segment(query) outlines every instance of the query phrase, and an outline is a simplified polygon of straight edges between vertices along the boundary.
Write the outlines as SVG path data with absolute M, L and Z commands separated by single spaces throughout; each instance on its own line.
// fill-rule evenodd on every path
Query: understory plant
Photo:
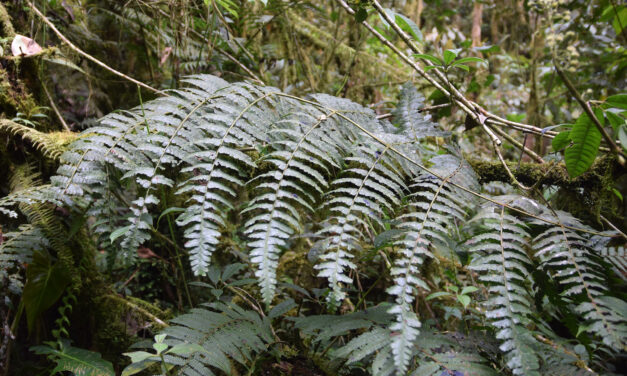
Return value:
M 566 212 L 554 210 L 548 203 L 518 194 L 505 184 L 500 195 L 489 194 L 448 134 L 422 112 L 423 98 L 410 84 L 404 87 L 394 123 L 377 119 L 373 111 L 344 99 L 318 94 L 303 98 L 248 83 L 231 84 L 214 76 L 198 75 L 185 78 L 186 87 L 129 111 L 113 113 L 82 134 L 61 157 L 62 164 L 50 184 L 16 192 L 0 201 L 4 214 L 17 215 L 9 204 L 53 203 L 93 219 L 88 226 L 112 266 L 136 263 L 142 247 L 157 247 L 160 241 L 176 248 L 185 257 L 196 280 L 211 279 L 213 296 L 207 304 L 175 319 L 153 346 L 157 352 L 130 353 L 133 363 L 123 374 L 131 374 L 158 363 L 166 373 L 196 374 L 229 373 L 236 362 L 251 368 L 260 357 L 288 352 L 280 333 L 305 340 L 313 358 L 342 374 L 339 364 L 367 368 L 375 375 L 404 374 L 496 374 L 503 372 L 519 375 L 609 372 L 602 360 L 626 351 L 625 303 L 616 289 L 612 270 L 602 255 L 613 233 L 598 233 Z M 325 282 L 310 299 L 326 307 L 327 315 L 308 314 L 310 303 L 301 311 L 283 286 L 288 270 L 279 271 L 282 255 L 291 252 L 314 267 L 310 272 Z M 219 279 L 213 258 L 230 259 L 239 257 L 258 284 L 257 297 Z M 353 287 L 367 263 L 383 265 L 378 296 L 371 299 Z M 13 247 L 20 239 L 39 231 L 35 221 L 2 244 L 3 265 L 31 257 L 26 248 Z M 160 233 L 162 217 L 176 214 L 170 238 Z M 341 315 L 357 309 L 352 301 L 358 298 L 366 311 Z M 565 333 L 554 325 L 567 317 L 569 326 Z M 19 281 L 7 274 L 14 288 L 19 289 Z

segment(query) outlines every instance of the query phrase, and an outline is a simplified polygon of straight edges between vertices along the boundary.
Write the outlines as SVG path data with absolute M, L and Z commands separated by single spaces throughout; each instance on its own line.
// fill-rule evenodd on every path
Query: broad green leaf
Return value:
M 149 358 L 142 361 L 136 363 L 134 362 L 123 369 L 121 376 L 131 376 L 141 372 L 150 367 L 160 362 L 160 360 L 152 359 Z M 123 354 L 128 356 L 128 353 Z
M 168 345 L 164 343 L 160 343 L 158 342 L 153 344 L 153 348 L 157 351 L 158 354 L 160 354 L 169 347 L 168 346 Z
M 198 352 L 202 352 L 206 351 L 201 345 L 194 343 L 179 343 L 171 348 L 165 353 L 170 354 L 174 354 L 183 356 L 184 355 L 189 355 Z
M 414 39 L 418 41 L 422 41 L 423 37 L 419 27 L 410 19 L 402 14 L 396 13 L 395 16 L 395 21 L 398 26 L 404 31 L 411 35 Z
M 444 62 L 445 65 L 448 65 L 453 62 L 456 57 L 457 57 L 457 53 L 454 52 L 456 51 L 450 50 L 445 50 L 443 54 Z
M 132 363 L 137 363 L 152 357 L 156 357 L 156 354 L 151 353 L 144 351 L 137 351 L 135 352 L 123 353 L 123 355 L 130 357 Z
M 470 304 L 471 300 L 471 298 L 467 295 L 458 295 L 457 298 L 460 303 L 465 307 L 466 307 Z
M 33 261 L 28 266 L 26 270 L 26 283 L 24 287 L 22 299 L 26 310 L 28 328 L 29 332 L 32 330 L 34 322 L 41 314 L 58 300 L 71 280 L 67 270 L 63 268 L 59 262 L 53 263 L 50 255 L 43 252 L 36 252 L 33 256 Z
M 626 26 L 627 28 L 627 7 L 620 7 L 612 21 L 612 25 L 617 35 L 619 35 Z
M 168 209 L 164 210 L 160 216 L 159 217 L 157 223 L 158 224 L 162 217 L 163 217 L 171 213 L 175 213 L 184 212 L 185 210 L 184 208 L 176 207 L 169 207 Z
M 605 111 L 605 114 L 610 124 L 614 130 L 616 132 L 619 128 L 625 124 L 625 119 L 611 111 Z
M 452 66 L 454 67 L 460 68 L 468 72 L 469 70 L 470 72 L 470 68 L 467 66 L 463 64 L 457 64 L 457 63 Z
M 431 294 L 427 296 L 425 300 L 430 300 L 441 297 L 446 296 L 451 296 L 452 294 L 448 292 L 440 291 L 441 292 L 436 292 Z
M 431 61 L 434 64 L 439 66 L 444 65 L 442 60 L 432 55 L 426 54 L 413 54 L 414 57 Z
M 617 108 L 623 109 L 627 110 L 627 94 L 617 94 L 619 95 L 614 95 L 607 98 L 605 102 L 612 107 Z
M 477 62 L 481 63 L 485 62 L 485 60 L 477 57 L 466 57 L 455 61 L 456 66 L 458 64 L 464 64 L 472 62 Z
M 552 147 L 555 152 L 561 151 L 562 150 L 569 145 L 570 141 L 571 141 L 570 136 L 570 130 L 566 130 L 561 132 L 554 137 L 552 141 Z
M 601 143 L 601 134 L 587 114 L 583 113 L 577 120 L 570 132 L 570 137 L 573 142 L 573 146 L 565 150 L 565 161 L 567 170 L 571 178 L 577 177 L 587 171 L 594 161 Z M 601 123 L 603 121 L 603 115 L 601 110 L 596 109 L 595 114 Z
M 463 288 L 461 292 L 462 295 L 469 294 L 478 291 L 478 288 L 474 286 L 467 286 Z
M 76 376 L 116 376 L 112 364 L 108 361 L 102 359 L 99 353 L 86 350 L 69 345 L 69 341 L 66 340 L 61 342 L 61 351 L 48 346 L 36 346 L 31 349 L 41 355 L 49 355 L 56 363 L 56 367 L 52 370 L 51 374 L 62 372 L 70 372 Z
M 624 150 L 627 150 L 627 126 L 625 125 L 624 125 L 620 127 L 618 131 L 618 140 L 620 141 L 621 145 Z
M 110 235 L 110 239 L 111 243 L 114 243 L 115 240 L 126 233 L 131 229 L 131 228 L 130 224 L 129 226 L 126 226 L 119 228 L 111 233 Z

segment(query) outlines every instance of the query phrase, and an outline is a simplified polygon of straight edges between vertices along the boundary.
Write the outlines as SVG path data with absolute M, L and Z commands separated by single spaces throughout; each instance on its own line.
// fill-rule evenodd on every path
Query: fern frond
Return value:
M 332 182 L 333 189 L 325 195 L 324 208 L 328 208 L 331 214 L 317 234 L 324 238 L 323 248 L 325 253 L 320 256 L 322 262 L 314 267 L 319 270 L 318 276 L 328 279 L 331 291 L 326 300 L 333 306 L 345 298 L 345 293 L 342 289 L 342 284 L 352 284 L 352 279 L 346 274 L 346 270 L 355 268 L 355 264 L 350 260 L 361 250 L 361 242 L 368 238 L 365 232 L 371 227 L 380 225 L 385 210 L 392 211 L 395 206 L 399 205 L 402 193 L 405 188 L 401 174 L 397 170 L 390 156 L 388 147 L 380 149 L 365 145 L 358 148 L 357 152 L 344 160 L 351 165 L 343 175 Z
M 430 115 L 425 115 L 420 111 L 424 106 L 425 99 L 423 95 L 419 93 L 415 87 L 410 81 L 403 85 L 399 97 L 399 101 L 396 107 L 392 112 L 396 123 L 400 125 L 399 131 L 406 134 L 410 139 L 417 140 L 426 137 L 449 137 L 450 133 L 442 130 L 438 124 L 430 121 Z
M 339 146 L 323 129 L 324 123 L 333 121 L 334 112 L 314 118 L 310 115 L 305 127 L 301 125 L 307 117 L 302 112 L 300 121 L 285 119 L 276 124 L 277 128 L 270 131 L 269 135 L 274 141 L 270 144 L 274 150 L 260 160 L 275 167 L 254 179 L 263 181 L 256 186 L 257 194 L 245 211 L 256 211 L 256 215 L 246 222 L 244 233 L 252 240 L 248 245 L 253 248 L 250 253 L 252 262 L 258 265 L 256 275 L 260 280 L 263 299 L 269 304 L 274 295 L 276 282 L 276 270 L 280 251 L 294 232 L 302 229 L 302 220 L 298 210 L 313 212 L 313 206 L 317 200 L 315 196 L 322 195 L 328 184 L 329 168 L 339 167 Z
M 458 333 L 447 335 L 438 333 L 428 326 L 417 337 L 416 341 L 410 348 L 412 365 L 405 374 L 414 376 L 431 375 L 497 375 L 496 371 L 488 365 L 487 359 L 478 354 L 478 344 L 472 347 L 468 346 L 463 340 L 455 339 L 464 336 Z M 334 356 L 347 359 L 346 363 L 350 364 L 362 361 L 368 357 L 373 357 L 371 372 L 372 376 L 387 376 L 393 374 L 395 369 L 392 348 L 393 333 L 376 325 L 373 329 L 356 337 L 335 352 Z
M 22 139 L 27 140 L 38 150 L 50 159 L 57 160 L 67 149 L 67 148 L 76 137 L 74 133 L 70 132 L 57 132 L 45 133 L 15 122 L 5 119 L 0 119 L 0 131 L 8 133 L 15 136 L 21 136 Z
M 388 289 L 388 293 L 395 297 L 395 304 L 389 311 L 397 317 L 390 329 L 399 333 L 393 339 L 392 348 L 396 365 L 399 374 L 403 374 L 406 370 L 412 355 L 412 346 L 419 333 L 420 322 L 412 308 L 416 289 L 421 288 L 428 290 L 428 286 L 419 278 L 419 269 L 425 258 L 434 257 L 428 249 L 433 242 L 445 242 L 448 235 L 447 226 L 451 221 L 464 219 L 466 207 L 473 201 L 462 192 L 445 186 L 446 181 L 454 181 L 465 186 L 477 186 L 477 180 L 471 169 L 465 168 L 464 161 L 451 155 L 443 155 L 431 159 L 437 170 L 445 179 L 440 181 L 430 174 L 419 176 L 410 188 L 413 192 L 410 196 L 409 212 L 398 217 L 399 227 L 404 232 L 402 238 L 396 242 L 400 255 L 396 261 L 391 273 L 394 278 L 394 286 Z
M 532 284 L 530 267 L 531 261 L 527 255 L 525 247 L 530 236 L 517 218 L 505 213 L 505 207 L 496 208 L 491 206 L 482 210 L 473 220 L 481 223 L 488 231 L 473 237 L 470 252 L 475 253 L 470 268 L 480 273 L 479 279 L 488 286 L 489 297 L 486 303 L 487 309 L 485 314 L 497 332 L 496 337 L 502 341 L 501 348 L 507 359 L 507 365 L 515 375 L 538 375 L 539 361 L 533 346 L 536 342 L 527 326 L 531 323 L 532 303 L 527 287 Z
M 21 225 L 17 231 L 1 234 L 5 239 L 0 244 L 0 287 L 4 288 L 8 288 L 8 291 L 16 295 L 21 293 L 23 285 L 23 275 L 22 270 L 25 264 L 31 263 L 33 252 L 44 250 L 48 245 L 48 241 L 42 230 L 39 227 L 31 225 Z
M 576 304 L 576 311 L 585 321 L 585 331 L 598 336 L 605 345 L 617 351 L 625 351 L 627 347 L 627 329 L 626 304 L 622 301 L 608 295 L 603 266 L 600 263 L 598 257 L 588 248 L 586 239 L 573 231 L 562 226 L 551 226 L 534 239 L 534 247 L 537 256 L 542 262 L 544 268 L 550 272 L 563 289 L 562 295 L 571 298 Z M 560 223 L 572 223 L 581 224 L 565 212 L 556 212 Z
M 215 368 L 227 374 L 231 374 L 233 362 L 250 366 L 255 354 L 266 351 L 274 340 L 269 320 L 253 311 L 243 309 L 233 304 L 215 303 L 206 305 L 206 308 L 197 308 L 172 320 L 171 325 L 161 333 L 167 335 L 166 344 L 173 346 L 184 344 L 193 344 L 201 346 L 204 351 L 173 353 L 165 355 L 165 362 L 177 367 L 177 375 L 214 375 Z

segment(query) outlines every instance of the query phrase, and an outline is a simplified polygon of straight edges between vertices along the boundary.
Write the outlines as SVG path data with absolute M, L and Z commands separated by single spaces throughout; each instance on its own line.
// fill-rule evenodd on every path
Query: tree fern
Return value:
M 532 305 L 528 289 L 532 282 L 530 274 L 531 261 L 525 248 L 529 235 L 518 219 L 506 213 L 504 207 L 497 208 L 490 206 L 481 211 L 473 220 L 480 222 L 487 231 L 472 238 L 470 251 L 476 254 L 470 267 L 481 274 L 480 280 L 488 286 L 489 297 L 486 303 L 487 309 L 486 316 L 497 331 L 496 337 L 502 341 L 501 350 L 506 354 L 508 367 L 517 375 L 538 375 L 539 361 L 534 346 L 535 340 L 527 326 L 531 323 Z

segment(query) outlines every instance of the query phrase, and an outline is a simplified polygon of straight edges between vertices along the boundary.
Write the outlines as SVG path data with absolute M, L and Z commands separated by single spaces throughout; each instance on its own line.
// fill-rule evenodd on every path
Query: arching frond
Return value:
M 399 333 L 393 338 L 392 349 L 399 374 L 404 374 L 412 355 L 412 346 L 419 333 L 420 322 L 413 310 L 414 297 L 418 288 L 429 289 L 420 277 L 420 267 L 426 258 L 434 257 L 429 249 L 433 242 L 445 242 L 449 232 L 447 227 L 453 225 L 454 220 L 463 220 L 465 216 L 465 209 L 472 206 L 472 199 L 462 191 L 444 185 L 449 180 L 464 186 L 475 187 L 479 184 L 471 169 L 465 168 L 465 162 L 451 155 L 442 155 L 431 159 L 436 173 L 446 177 L 442 182 L 429 174 L 423 174 L 416 178 L 414 184 L 410 186 L 411 191 L 408 212 L 398 217 L 403 234 L 396 244 L 400 254 L 391 272 L 394 279 L 394 286 L 387 291 L 395 297 L 395 304 L 389 312 L 395 314 L 396 320 L 391 329 Z
M 470 251 L 474 253 L 471 269 L 480 273 L 480 279 L 488 288 L 489 297 L 486 303 L 486 316 L 496 330 L 498 339 L 502 340 L 501 349 L 506 355 L 508 367 L 517 375 L 538 375 L 539 361 L 534 345 L 536 341 L 527 327 L 531 323 L 532 303 L 528 289 L 531 284 L 531 262 L 525 248 L 530 236 L 518 219 L 506 213 L 504 207 L 489 206 L 481 211 L 473 220 L 479 222 L 487 231 L 473 237 Z

